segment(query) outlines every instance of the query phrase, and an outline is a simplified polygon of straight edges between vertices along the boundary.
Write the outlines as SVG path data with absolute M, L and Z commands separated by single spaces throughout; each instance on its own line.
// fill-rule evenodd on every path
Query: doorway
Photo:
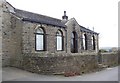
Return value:
M 76 32 L 74 32 L 76 31 L 72 32 L 71 39 L 71 52 L 73 53 L 77 53 L 78 51 L 78 37 Z

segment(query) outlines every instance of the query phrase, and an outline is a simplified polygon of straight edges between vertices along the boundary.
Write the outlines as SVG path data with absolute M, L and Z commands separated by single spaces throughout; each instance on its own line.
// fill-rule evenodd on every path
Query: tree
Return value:
M 108 51 L 104 49 L 100 49 L 99 52 L 104 53 L 104 52 L 108 52 Z

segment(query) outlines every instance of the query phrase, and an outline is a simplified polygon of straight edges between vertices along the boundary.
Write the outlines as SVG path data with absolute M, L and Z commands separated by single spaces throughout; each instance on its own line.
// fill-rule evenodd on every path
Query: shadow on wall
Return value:
M 120 48 L 118 51 L 118 65 L 120 65 Z

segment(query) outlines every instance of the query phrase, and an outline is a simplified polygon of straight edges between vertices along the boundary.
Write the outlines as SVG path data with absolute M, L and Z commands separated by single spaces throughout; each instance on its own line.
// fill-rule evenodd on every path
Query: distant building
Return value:
M 116 47 L 114 47 L 112 48 L 111 49 L 112 52 L 117 52 L 118 50 L 118 48 Z

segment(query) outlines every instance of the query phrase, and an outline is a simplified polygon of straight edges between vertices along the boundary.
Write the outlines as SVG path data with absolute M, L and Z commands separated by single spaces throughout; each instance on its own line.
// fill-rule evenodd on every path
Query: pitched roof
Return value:
M 27 21 L 34 22 L 38 23 L 51 25 L 61 27 L 66 27 L 64 23 L 63 24 L 62 20 L 54 18 L 47 16 L 34 13 L 22 10 L 16 9 L 15 8 L 15 13 L 14 14 L 19 17 L 22 18 L 23 21 Z
M 98 33 L 97 33 L 91 30 L 84 27 L 80 25 L 78 25 L 81 27 L 80 30 L 83 31 L 92 33 L 96 34 L 100 34 Z
M 85 28 L 85 27 L 80 25 L 76 20 L 75 18 L 70 18 L 74 20 L 75 20 L 78 25 L 79 25 L 80 29 L 82 32 L 86 32 L 94 34 L 98 34 L 97 35 L 100 33 L 97 33 L 89 29 Z
M 30 12 L 18 9 L 15 8 L 14 11 L 16 12 L 14 14 L 19 17 L 22 18 L 23 21 L 28 21 L 38 23 L 51 25 L 65 28 L 66 26 L 64 22 L 61 21 L 63 20 L 58 19 L 43 15 Z M 97 34 L 99 34 L 95 32 L 80 25 L 79 26 L 81 27 L 80 30 L 83 31 L 92 33 Z

